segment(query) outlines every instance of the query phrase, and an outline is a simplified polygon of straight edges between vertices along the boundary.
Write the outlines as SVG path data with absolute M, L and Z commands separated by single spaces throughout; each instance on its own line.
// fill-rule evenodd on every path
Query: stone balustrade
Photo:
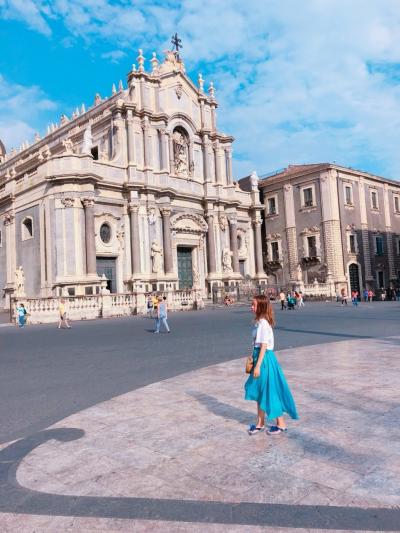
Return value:
M 45 298 L 20 298 L 12 303 L 14 310 L 19 302 L 24 303 L 28 313 L 28 323 L 34 324 L 41 323 L 57 322 L 59 318 L 59 307 L 62 298 L 65 303 L 65 307 L 69 320 L 79 320 L 127 316 L 146 313 L 146 294 L 124 293 L 122 294 L 104 294 L 89 296 L 72 296 Z M 166 293 L 169 311 L 189 310 L 203 308 L 203 303 L 200 290 L 180 290 Z

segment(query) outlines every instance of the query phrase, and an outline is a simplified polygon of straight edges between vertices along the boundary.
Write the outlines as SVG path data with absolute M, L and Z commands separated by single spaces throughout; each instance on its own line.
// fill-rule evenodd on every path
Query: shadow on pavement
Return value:
M 92 517 L 193 522 L 250 525 L 265 525 L 281 527 L 382 531 L 395 531 L 400 521 L 400 509 L 363 508 L 351 507 L 245 503 L 233 504 L 224 502 L 150 498 L 120 497 L 72 496 L 39 492 L 23 487 L 18 483 L 16 475 L 19 464 L 34 449 L 50 440 L 65 442 L 76 440 L 84 436 L 84 431 L 73 428 L 63 428 L 43 431 L 14 443 L 0 451 L 0 512 L 56 516 Z

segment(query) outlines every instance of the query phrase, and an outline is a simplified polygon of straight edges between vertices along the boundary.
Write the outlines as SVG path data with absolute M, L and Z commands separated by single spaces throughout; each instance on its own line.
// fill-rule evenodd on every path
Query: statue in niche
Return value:
M 25 277 L 24 272 L 22 266 L 20 266 L 16 269 L 15 274 L 15 293 L 16 297 L 20 297 L 25 296 L 25 289 L 24 285 L 25 281 Z
M 222 260 L 222 264 L 224 273 L 231 273 L 233 272 L 232 265 L 232 253 L 229 248 L 225 248 L 223 249 Z
M 156 223 L 157 219 L 156 209 L 153 207 L 149 207 L 148 210 L 148 221 L 149 225 L 153 225 Z
M 152 272 L 155 273 L 160 273 L 162 270 L 163 265 L 162 262 L 163 251 L 156 240 L 153 240 L 151 248 L 152 266 Z
M 93 145 L 93 141 L 90 123 L 85 130 L 83 140 L 82 153 L 85 154 L 91 154 L 91 149 Z
M 303 274 L 302 269 L 300 264 L 298 264 L 297 269 L 297 280 L 298 282 L 302 282 L 303 280 Z
M 175 171 L 178 176 L 184 177 L 188 178 L 188 171 L 187 148 L 187 142 L 183 134 L 177 131 L 175 131 L 173 135 L 174 157 Z

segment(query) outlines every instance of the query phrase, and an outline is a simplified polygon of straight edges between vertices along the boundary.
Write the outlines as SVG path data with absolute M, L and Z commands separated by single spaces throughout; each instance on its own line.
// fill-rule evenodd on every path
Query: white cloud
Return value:
M 32 139 L 37 127 L 44 122 L 46 116 L 57 108 L 57 104 L 46 97 L 46 96 L 38 86 L 27 87 L 9 82 L 0 73 L 0 138 L 4 143 L 8 151 L 13 147 L 18 147 L 21 143 Z
M 4 0 L 0 5 L 1 10 L 0 15 L 4 18 L 10 18 L 24 21 L 32 29 L 38 31 L 43 34 L 49 36 L 51 35 L 51 31 L 50 27 L 46 21 L 45 15 L 48 15 L 48 11 L 45 6 L 42 6 L 41 3 L 34 0 Z
M 19 18 L 25 13 L 27 23 L 43 33 L 49 33 L 53 18 L 62 21 L 72 37 L 88 41 L 108 43 L 111 54 L 130 50 L 133 44 L 142 45 L 148 58 L 151 51 L 165 48 L 173 31 L 178 31 L 184 43 L 183 55 L 189 71 L 200 71 L 215 82 L 219 104 L 219 126 L 235 136 L 236 174 L 240 176 L 255 168 L 260 172 L 272 170 L 290 163 L 333 160 L 346 165 L 356 166 L 400 178 L 400 89 L 400 13 L 397 0 L 383 0 L 376 2 L 337 0 L 268 0 L 193 0 L 180 2 L 149 0 L 126 1 L 91 0 L 14 0 L 7 3 L 10 17 L 10 4 Z
M 121 50 L 113 50 L 102 54 L 101 57 L 104 59 L 108 59 L 113 63 L 119 63 L 121 59 L 125 57 L 126 53 Z

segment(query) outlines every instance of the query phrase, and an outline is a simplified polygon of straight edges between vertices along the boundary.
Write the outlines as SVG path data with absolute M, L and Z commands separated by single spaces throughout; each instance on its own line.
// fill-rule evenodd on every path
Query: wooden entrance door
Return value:
M 192 249 L 188 247 L 178 247 L 177 252 L 178 266 L 179 288 L 182 289 L 191 288 L 193 287 L 192 264 Z
M 117 293 L 116 286 L 117 288 L 116 281 L 116 258 L 97 257 L 96 262 L 97 275 L 101 276 L 104 274 L 107 279 L 107 289 L 112 293 Z

